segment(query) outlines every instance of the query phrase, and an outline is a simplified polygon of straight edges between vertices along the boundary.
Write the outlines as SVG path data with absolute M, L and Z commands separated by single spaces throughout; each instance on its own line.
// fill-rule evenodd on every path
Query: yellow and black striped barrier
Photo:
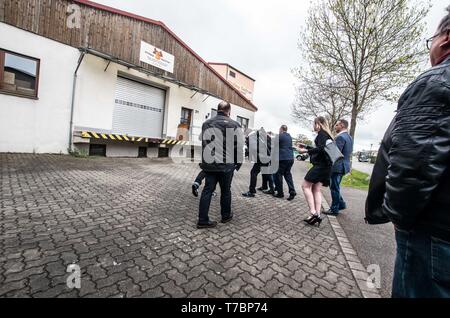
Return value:
M 112 134 L 108 134 L 92 132 L 82 132 L 81 135 L 84 138 L 91 138 L 105 140 L 123 141 L 138 142 L 149 142 L 149 138 L 139 137 L 132 137 L 124 135 Z
M 191 144 L 187 141 L 182 141 L 171 139 L 166 139 L 162 141 L 161 144 L 174 145 L 179 145 L 186 146 L 184 145 L 189 145 Z
M 113 134 L 108 134 L 92 132 L 81 132 L 81 138 L 89 138 L 103 140 L 123 141 L 126 142 L 147 142 L 145 143 L 152 142 L 161 144 L 172 145 L 180 145 L 185 146 L 190 145 L 190 141 L 182 141 L 171 139 L 164 139 L 158 140 L 142 137 L 133 137 L 125 135 Z

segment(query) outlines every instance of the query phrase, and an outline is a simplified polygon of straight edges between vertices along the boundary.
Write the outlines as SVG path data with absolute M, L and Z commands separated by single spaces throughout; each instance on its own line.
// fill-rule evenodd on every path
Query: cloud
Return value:
M 256 79 L 255 96 L 255 103 L 260 110 L 255 116 L 256 128 L 263 126 L 270 130 L 277 130 L 281 124 L 288 124 L 292 135 L 303 133 L 312 137 L 311 131 L 294 122 L 291 116 L 291 106 L 294 99 L 296 78 L 291 75 L 291 69 L 300 65 L 300 53 L 297 46 L 300 30 L 305 24 L 309 1 L 274 0 L 192 0 L 188 1 L 170 0 L 161 1 L 151 0 L 142 1 L 134 0 L 125 1 L 117 0 L 96 0 L 97 2 L 135 13 L 150 18 L 162 21 L 205 60 L 213 62 L 227 62 Z M 373 144 L 378 144 L 393 117 L 396 104 L 384 104 L 379 109 L 371 114 L 365 121 L 358 124 L 356 138 L 356 148 L 367 149 Z M 444 9 L 448 4 L 448 0 L 434 0 L 432 9 L 427 19 L 427 31 L 431 36 L 445 13 Z

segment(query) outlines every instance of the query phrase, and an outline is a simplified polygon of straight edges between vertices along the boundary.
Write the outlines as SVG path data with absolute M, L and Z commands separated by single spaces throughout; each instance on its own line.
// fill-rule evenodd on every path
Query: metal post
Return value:
M 69 145 L 68 150 L 71 151 L 73 150 L 73 144 L 72 146 L 73 140 L 73 123 L 74 111 L 75 97 L 76 89 L 77 77 L 77 73 L 80 67 L 85 55 L 85 52 L 82 52 L 79 58 L 78 63 L 76 69 L 74 73 L 73 84 L 72 94 L 71 105 L 70 129 L 69 134 Z

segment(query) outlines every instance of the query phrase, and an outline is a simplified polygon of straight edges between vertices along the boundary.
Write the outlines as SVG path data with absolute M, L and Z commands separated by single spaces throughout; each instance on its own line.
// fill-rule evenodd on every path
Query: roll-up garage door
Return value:
M 162 138 L 162 133 L 165 99 L 165 91 L 161 89 L 130 80 L 122 77 L 118 77 L 117 81 L 115 103 L 113 117 L 113 129 L 114 133 L 140 137 L 158 138 Z

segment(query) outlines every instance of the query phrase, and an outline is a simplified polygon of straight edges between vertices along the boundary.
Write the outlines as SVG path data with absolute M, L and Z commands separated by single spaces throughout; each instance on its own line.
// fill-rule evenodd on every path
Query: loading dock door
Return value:
M 116 94 L 113 118 L 113 132 L 119 134 L 126 134 L 131 136 L 155 138 L 162 138 L 162 132 L 166 91 L 158 88 L 120 77 L 117 78 Z

